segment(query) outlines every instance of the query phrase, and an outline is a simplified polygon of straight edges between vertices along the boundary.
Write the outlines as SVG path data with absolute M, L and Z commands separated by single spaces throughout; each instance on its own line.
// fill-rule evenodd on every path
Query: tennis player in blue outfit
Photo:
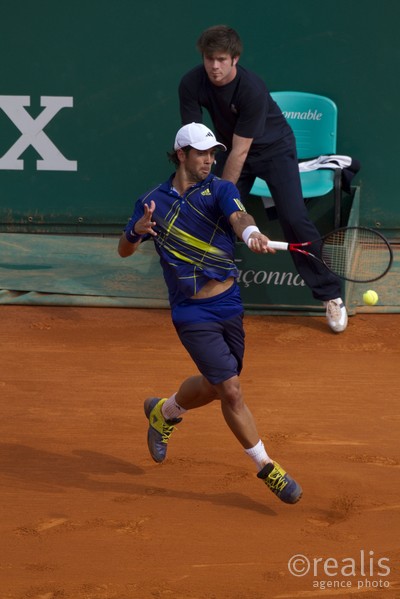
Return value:
M 179 85 L 179 96 L 182 125 L 203 120 L 203 109 L 207 110 L 218 138 L 227 146 L 228 152 L 219 156 L 213 173 L 236 184 L 243 201 L 247 201 L 256 176 L 266 181 L 272 194 L 281 227 L 286 240 L 294 244 L 320 238 L 320 234 L 309 216 L 302 195 L 295 139 L 293 132 L 282 112 L 271 96 L 263 80 L 255 74 L 238 64 L 242 49 L 242 43 L 237 31 L 225 25 L 217 25 L 204 30 L 198 39 L 197 46 L 204 62 L 184 74 Z M 312 292 L 313 297 L 325 303 L 328 326 L 337 334 L 346 330 L 348 319 L 346 309 L 342 300 L 340 279 L 319 264 L 299 254 L 291 254 L 299 273 Z
M 169 398 L 147 398 L 144 403 L 145 414 L 149 421 L 148 445 L 151 456 L 158 463 L 166 458 L 167 444 L 174 429 L 186 412 L 218 400 L 226 423 L 257 468 L 257 475 L 285 503 L 296 503 L 303 493 L 300 485 L 269 457 L 259 436 L 254 419 L 243 397 L 239 378 L 242 368 L 244 353 L 243 307 L 237 282 L 238 271 L 234 259 L 235 242 L 239 237 L 256 253 L 275 252 L 268 247 L 268 238 L 259 231 L 252 216 L 247 213 L 240 200 L 239 192 L 233 183 L 216 177 L 211 172 L 217 150 L 226 151 L 225 145 L 217 141 L 213 132 L 201 123 L 191 123 L 182 127 L 177 133 L 170 159 L 176 166 L 176 170 L 167 181 L 148 191 L 137 200 L 132 216 L 119 241 L 118 252 L 121 257 L 131 256 L 146 240 L 152 240 L 158 253 L 168 291 L 172 320 L 180 340 L 195 363 L 200 374 L 187 378 Z

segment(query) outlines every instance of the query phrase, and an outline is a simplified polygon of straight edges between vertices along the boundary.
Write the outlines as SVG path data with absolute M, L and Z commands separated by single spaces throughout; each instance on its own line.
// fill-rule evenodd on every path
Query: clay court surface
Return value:
M 170 395 L 182 379 L 196 372 L 175 334 L 168 310 L 1 306 L 1 409 L 0 472 L 1 482 L 0 599 L 273 599 L 313 597 L 387 598 L 400 597 L 399 548 L 399 431 L 400 419 L 399 396 L 400 364 L 399 315 L 361 313 L 350 318 L 348 330 L 339 336 L 330 332 L 323 317 L 246 315 L 246 355 L 241 385 L 270 455 L 302 483 L 305 496 L 296 506 L 282 504 L 256 477 L 254 467 L 224 423 L 217 403 L 187 415 L 170 442 L 168 460 L 159 466 L 150 459 L 146 444 L 147 422 L 143 413 L 143 398 Z

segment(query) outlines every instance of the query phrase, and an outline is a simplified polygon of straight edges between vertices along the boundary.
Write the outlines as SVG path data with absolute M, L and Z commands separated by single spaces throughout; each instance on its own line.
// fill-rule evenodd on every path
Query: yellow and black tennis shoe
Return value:
M 167 445 L 170 437 L 175 428 L 175 425 L 182 421 L 182 418 L 179 418 L 171 420 L 166 420 L 163 415 L 161 410 L 162 406 L 167 400 L 166 398 L 147 398 L 144 403 L 144 408 L 145 414 L 149 421 L 149 425 L 147 439 L 149 451 L 154 461 L 160 463 L 166 459 Z
M 269 489 L 281 500 L 286 503 L 293 504 L 299 501 L 302 496 L 302 488 L 276 461 L 265 465 L 257 475 L 258 478 L 262 479 Z

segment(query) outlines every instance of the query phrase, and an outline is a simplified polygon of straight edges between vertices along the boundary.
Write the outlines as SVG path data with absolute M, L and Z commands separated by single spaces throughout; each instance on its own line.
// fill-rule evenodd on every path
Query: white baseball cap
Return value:
M 209 128 L 202 124 L 193 122 L 184 126 L 177 132 L 174 145 L 174 151 L 185 147 L 190 146 L 198 150 L 206 150 L 217 147 L 225 151 L 227 150 L 226 146 L 222 143 L 218 142 L 213 132 Z

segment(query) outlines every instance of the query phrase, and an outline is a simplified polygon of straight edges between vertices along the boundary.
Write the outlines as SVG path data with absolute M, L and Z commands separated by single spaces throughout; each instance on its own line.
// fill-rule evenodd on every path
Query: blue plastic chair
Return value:
M 310 160 L 322 155 L 336 154 L 337 136 L 337 106 L 329 97 L 304 92 L 282 91 L 271 93 L 293 130 L 296 139 L 297 151 L 299 160 Z M 320 197 L 332 192 L 334 197 L 334 228 L 339 227 L 341 219 L 341 168 L 334 169 L 322 169 L 300 173 L 303 196 L 305 198 Z M 267 184 L 261 179 L 257 177 L 251 190 L 251 194 L 268 198 L 272 197 Z

